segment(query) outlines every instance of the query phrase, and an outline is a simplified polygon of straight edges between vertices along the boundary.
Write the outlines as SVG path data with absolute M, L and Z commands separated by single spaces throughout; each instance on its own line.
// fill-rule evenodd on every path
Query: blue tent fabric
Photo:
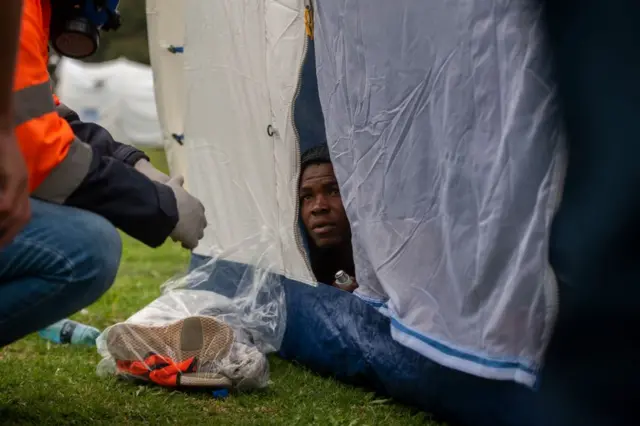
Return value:
M 313 287 L 281 277 L 285 291 L 287 327 L 279 354 L 282 358 L 296 362 L 320 374 L 327 375 L 347 383 L 362 386 L 445 419 L 450 425 L 497 426 L 537 426 L 534 391 L 512 382 L 486 380 L 444 367 L 395 342 L 391 337 L 389 319 L 377 311 L 377 309 L 351 294 L 323 284 Z M 197 289 L 214 291 L 230 297 L 235 293 L 234 284 L 248 266 L 230 262 L 222 262 L 215 268 L 218 272 Z M 204 264 L 209 259 L 193 255 L 191 269 Z

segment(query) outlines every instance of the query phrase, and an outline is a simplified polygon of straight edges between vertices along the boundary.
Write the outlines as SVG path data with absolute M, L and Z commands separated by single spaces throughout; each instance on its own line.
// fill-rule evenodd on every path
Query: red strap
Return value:
M 194 358 L 190 358 L 180 363 L 173 363 L 163 368 L 153 370 L 149 375 L 150 380 L 162 386 L 178 386 L 178 379 L 181 373 L 191 371 L 192 365 L 194 362 Z
M 118 360 L 116 363 L 118 370 L 137 376 L 147 377 L 150 371 L 150 367 L 141 361 L 122 361 Z
M 181 373 L 195 371 L 195 358 L 193 357 L 179 363 L 176 363 L 168 357 L 152 354 L 143 361 L 123 361 L 117 360 L 116 363 L 118 369 L 129 374 L 145 378 L 159 385 L 174 387 L 178 385 L 178 379 Z

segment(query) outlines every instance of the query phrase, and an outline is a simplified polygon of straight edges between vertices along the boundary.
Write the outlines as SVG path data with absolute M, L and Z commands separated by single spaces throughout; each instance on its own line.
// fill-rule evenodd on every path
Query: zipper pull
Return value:
M 304 14 L 305 24 L 306 34 L 309 38 L 311 40 L 315 39 L 314 38 L 314 17 L 313 10 L 310 6 L 306 6 L 305 9 L 305 16 Z

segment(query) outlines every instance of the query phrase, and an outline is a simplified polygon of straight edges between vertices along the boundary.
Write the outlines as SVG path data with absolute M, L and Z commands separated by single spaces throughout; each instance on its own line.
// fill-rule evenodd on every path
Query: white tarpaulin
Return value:
M 150 67 L 130 61 L 124 58 L 97 64 L 85 63 L 63 57 L 58 66 L 56 72 L 58 81 L 56 93 L 62 102 L 77 112 L 83 121 L 96 122 L 108 130 L 117 141 L 131 145 L 162 147 L 162 136 L 156 107 L 152 72 Z

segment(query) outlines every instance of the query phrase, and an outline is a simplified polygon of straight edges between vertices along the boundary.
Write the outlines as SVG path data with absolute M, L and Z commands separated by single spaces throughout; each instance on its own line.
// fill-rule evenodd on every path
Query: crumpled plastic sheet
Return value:
M 264 254 L 273 249 L 273 239 L 264 234 L 243 242 L 231 250 L 215 254 L 205 263 L 183 276 L 170 280 L 163 285 L 161 296 L 121 323 L 108 327 L 97 340 L 98 351 L 103 357 L 98 366 L 98 374 L 102 376 L 112 374 L 125 378 L 148 381 L 162 386 L 186 388 L 222 388 L 245 391 L 263 388 L 269 384 L 269 366 L 266 354 L 280 349 L 286 322 L 286 315 L 281 275 L 271 273 Z M 239 251 L 255 253 L 252 265 L 243 269 L 237 274 L 229 274 L 229 260 Z M 224 293 L 199 289 L 204 283 L 217 283 Z

